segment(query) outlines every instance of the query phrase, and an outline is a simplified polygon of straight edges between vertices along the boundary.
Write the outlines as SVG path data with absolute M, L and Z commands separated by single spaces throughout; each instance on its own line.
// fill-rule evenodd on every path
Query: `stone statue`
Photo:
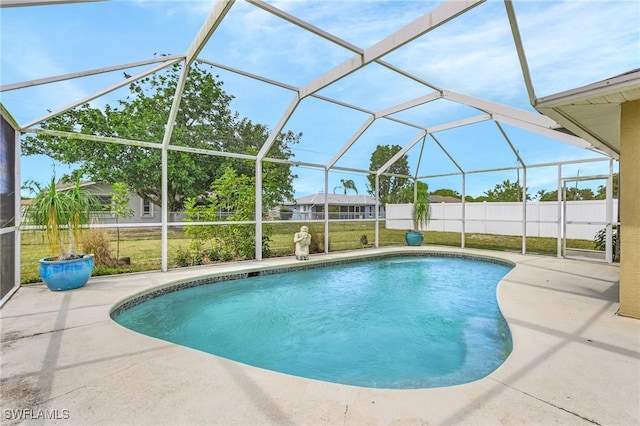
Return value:
M 300 231 L 294 234 L 295 251 L 296 259 L 299 260 L 308 260 L 309 252 L 309 246 L 311 242 L 311 236 L 308 232 L 308 226 L 301 226 Z

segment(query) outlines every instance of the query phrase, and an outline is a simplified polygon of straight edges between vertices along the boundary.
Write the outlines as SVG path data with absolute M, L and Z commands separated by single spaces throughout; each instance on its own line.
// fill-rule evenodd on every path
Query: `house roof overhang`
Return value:
M 620 154 L 620 112 L 622 103 L 640 99 L 640 69 L 636 69 L 623 74 L 588 85 L 545 97 L 537 99 L 534 106 L 538 111 L 554 120 L 569 131 L 587 141 L 597 150 L 601 151 L 614 158 L 618 159 Z
M 376 205 L 376 198 L 362 194 L 355 195 L 349 194 L 331 194 L 327 194 L 328 203 L 331 205 Z M 290 203 L 287 205 L 323 205 L 325 201 L 325 193 L 316 193 L 295 199 L 295 203 Z

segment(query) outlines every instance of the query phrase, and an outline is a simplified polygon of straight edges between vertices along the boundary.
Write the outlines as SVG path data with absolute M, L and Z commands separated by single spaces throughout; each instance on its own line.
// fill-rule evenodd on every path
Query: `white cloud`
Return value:
M 551 2 L 536 3 L 534 7 L 529 7 L 528 3 L 516 6 L 523 37 L 523 42 L 531 70 L 534 86 L 538 97 L 566 90 L 603 79 L 640 67 L 640 3 L 636 1 L 600 1 L 580 2 L 570 1 L 561 3 Z
M 385 0 L 367 1 L 359 0 L 357 1 L 281 1 L 273 2 L 274 6 L 286 11 L 360 48 L 366 48 L 394 32 L 430 9 L 435 3 L 423 1 L 418 2 L 412 1 Z
M 203 19 L 207 17 L 216 3 L 216 0 L 184 0 L 178 1 L 156 0 L 131 0 L 131 3 L 139 7 L 155 11 L 168 17 L 178 16 L 187 17 L 194 20 L 196 22 L 202 22 Z
M 8 29 L 4 21 L 3 36 L 4 40 L 2 48 L 2 84 L 15 83 L 63 74 L 71 71 L 60 63 L 51 53 L 47 46 L 49 40 L 37 31 L 31 31 L 23 27 L 19 28 L 10 25 Z M 3 102 L 10 112 L 15 112 L 14 117 L 22 124 L 46 114 L 48 109 L 55 109 L 82 98 L 87 94 L 76 81 L 64 81 L 59 83 L 39 86 L 22 91 L 8 92 L 2 94 Z
M 487 3 L 426 34 L 414 42 L 389 56 L 389 62 L 405 68 L 428 81 L 448 90 L 452 90 L 497 101 L 514 104 L 524 91 L 524 86 L 506 15 L 497 3 Z

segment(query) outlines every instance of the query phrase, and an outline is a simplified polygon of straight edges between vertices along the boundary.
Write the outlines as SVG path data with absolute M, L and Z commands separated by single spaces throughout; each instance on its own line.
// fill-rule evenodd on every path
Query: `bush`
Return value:
M 175 262 L 176 266 L 180 267 L 184 267 L 191 266 L 192 264 L 191 254 L 191 250 L 180 247 L 176 250 L 175 257 Z
M 279 213 L 281 221 L 282 220 L 289 220 L 292 218 L 293 212 L 292 210 L 287 207 L 283 207 L 285 206 L 281 207 Z
M 94 255 L 94 262 L 96 267 L 104 267 L 113 268 L 117 266 L 117 262 L 112 256 L 110 238 L 108 232 L 103 229 L 91 229 L 90 231 L 84 234 L 81 238 L 81 244 L 85 253 L 92 254 Z
M 210 195 L 204 200 L 188 199 L 185 203 L 186 221 L 220 222 L 225 220 L 230 221 L 248 221 L 253 220 L 255 212 L 255 188 L 254 178 L 242 175 L 237 175 L 233 169 L 227 169 L 222 177 L 213 182 L 210 189 Z M 193 239 L 188 253 L 180 253 L 178 265 L 191 265 L 220 261 L 224 262 L 234 260 L 255 259 L 255 225 L 232 224 L 230 225 L 185 226 L 185 234 Z M 269 245 L 271 231 L 271 227 L 263 226 L 262 253 L 264 257 L 270 256 L 271 252 Z
M 324 233 L 312 233 L 311 236 L 311 241 L 309 247 L 309 253 L 325 253 L 324 244 Z M 329 252 L 331 248 L 331 241 L 329 238 L 328 247 Z
M 596 250 L 605 251 L 606 249 L 606 228 L 603 228 L 595 234 L 594 239 L 594 245 Z M 618 226 L 614 225 L 612 231 L 612 245 L 613 253 L 617 253 L 617 227 Z

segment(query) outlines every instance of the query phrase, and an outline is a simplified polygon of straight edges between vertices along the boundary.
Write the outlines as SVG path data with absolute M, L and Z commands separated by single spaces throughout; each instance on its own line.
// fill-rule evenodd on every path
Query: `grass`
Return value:
M 132 264 L 114 268 L 96 267 L 93 275 L 102 275 L 157 270 L 161 267 L 161 232 L 159 228 L 129 229 L 120 229 L 120 257 L 130 257 Z M 355 250 L 374 246 L 375 238 L 375 223 L 366 221 L 350 222 L 330 222 L 329 227 L 329 251 Z M 38 259 L 50 256 L 49 248 L 39 232 L 24 232 L 21 237 L 21 283 L 41 282 L 38 271 Z M 522 237 L 484 234 L 465 234 L 465 247 L 503 251 L 521 251 Z M 283 256 L 292 255 L 294 251 L 293 234 L 299 230 L 301 224 L 283 221 L 268 223 L 272 231 L 270 245 L 272 256 Z M 527 237 L 527 252 L 546 255 L 556 255 L 557 238 Z M 425 244 L 461 247 L 461 234 L 453 232 L 440 232 L 430 231 L 425 233 Z M 191 241 L 182 230 L 170 230 L 168 243 L 169 267 L 175 267 L 175 255 L 177 250 L 188 248 Z M 405 246 L 404 235 L 406 230 L 387 230 L 381 222 L 379 237 L 379 246 Z M 324 252 L 324 223 L 309 223 L 309 231 L 318 243 L 318 249 Z M 567 247 L 586 249 L 594 249 L 594 242 L 589 240 L 568 240 Z M 115 257 L 116 245 L 115 230 L 109 230 L 112 252 Z M 368 244 L 363 244 L 365 234 Z
M 105 275 L 134 272 L 157 270 L 161 269 L 161 229 L 146 229 L 120 229 L 120 257 L 131 257 L 131 264 L 115 268 L 99 267 L 95 268 L 93 275 Z M 41 282 L 38 271 L 38 259 L 52 255 L 40 232 L 24 232 L 21 237 L 21 283 Z M 180 247 L 187 248 L 191 241 L 180 231 L 169 231 L 169 237 L 168 250 L 171 256 Z M 116 250 L 116 243 L 115 230 L 108 230 L 111 237 L 111 243 L 112 255 L 115 256 Z

